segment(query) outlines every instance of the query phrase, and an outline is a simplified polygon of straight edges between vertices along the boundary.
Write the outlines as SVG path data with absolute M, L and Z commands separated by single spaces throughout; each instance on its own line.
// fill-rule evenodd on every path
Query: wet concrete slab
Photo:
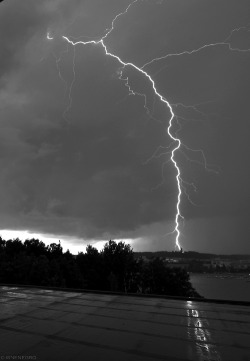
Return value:
M 73 292 L 22 287 L 13 287 L 1 286 L 0 291 L 0 360 L 7 360 L 66 360 L 111 360 L 128 361 L 132 360 L 209 361 L 250 361 L 250 307 L 246 305 L 240 305 L 208 303 L 186 300 L 178 300 L 162 298 L 148 298 L 122 295 Z

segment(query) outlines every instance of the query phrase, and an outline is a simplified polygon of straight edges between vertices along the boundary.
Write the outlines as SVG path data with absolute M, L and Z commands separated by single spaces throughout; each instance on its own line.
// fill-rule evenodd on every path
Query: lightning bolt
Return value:
M 68 46 L 67 49 L 60 54 L 59 57 L 56 56 L 54 52 L 52 52 L 54 59 L 55 57 L 56 66 L 58 73 L 59 77 L 65 86 L 66 92 L 68 87 L 68 86 L 66 81 L 62 75 L 60 67 L 60 64 L 63 54 L 68 53 Z
M 244 30 L 248 32 L 250 31 L 248 28 L 250 25 L 246 26 L 244 26 L 231 30 L 231 31 L 229 35 L 224 41 L 213 43 L 203 45 L 200 47 L 196 49 L 189 50 L 185 50 L 179 53 L 173 53 L 164 55 L 160 57 L 155 58 L 149 61 L 142 66 L 141 69 L 143 69 L 152 64 L 155 62 L 172 57 L 180 56 L 185 55 L 191 55 L 199 52 L 207 48 L 222 46 L 223 46 L 227 47 L 229 51 L 236 52 L 240 52 L 244 53 L 250 51 L 250 48 L 242 49 L 235 47 L 232 46 L 230 41 L 234 33 L 239 31 Z
M 73 74 L 72 81 L 71 81 L 68 92 L 68 105 L 64 112 L 63 113 L 63 118 L 68 122 L 67 114 L 70 110 L 72 105 L 72 90 L 75 80 L 76 76 L 75 69 L 75 56 L 76 58 L 75 48 L 73 48 L 73 68 L 72 66 Z M 60 73 L 59 74 L 60 76 Z
M 105 44 L 105 40 L 114 29 L 115 23 L 119 17 L 127 13 L 132 5 L 138 2 L 138 0 L 135 0 L 129 4 L 129 5 L 124 11 L 115 16 L 115 17 L 112 21 L 111 27 L 108 30 L 105 35 L 98 40 L 76 41 L 71 40 L 66 36 L 62 36 L 66 41 L 74 46 L 79 44 L 84 45 L 90 44 L 102 46 L 105 52 L 105 55 L 116 59 L 122 66 L 120 73 L 120 79 L 122 79 L 123 69 L 127 67 L 131 67 L 137 71 L 143 74 L 150 82 L 154 91 L 155 95 L 166 105 L 169 110 L 171 115 L 167 129 L 167 133 L 176 145 L 174 147 L 171 151 L 171 160 L 176 170 L 176 179 L 178 192 L 177 195 L 176 211 L 175 220 L 175 226 L 174 231 L 176 234 L 176 245 L 180 251 L 181 247 L 179 241 L 180 234 L 179 225 L 179 220 L 181 216 L 180 210 L 181 196 L 181 176 L 180 169 L 175 159 L 175 152 L 180 148 L 181 144 L 180 139 L 174 136 L 171 132 L 172 123 L 175 116 L 172 107 L 168 101 L 159 93 L 157 89 L 154 81 L 150 75 L 144 70 L 133 63 L 129 62 L 125 62 L 118 56 L 108 51 L 107 47 Z M 131 89 L 128 82 L 128 78 L 126 78 L 125 84 L 128 88 L 131 94 L 136 95 L 145 96 L 144 94 L 138 93 Z M 146 99 L 145 101 L 145 108 L 146 106 Z
M 180 53 L 170 54 L 155 58 L 147 62 L 142 66 L 140 67 L 133 63 L 124 61 L 117 55 L 109 51 L 105 42 L 105 41 L 112 32 L 114 30 L 116 21 L 122 16 L 128 13 L 131 7 L 141 0 L 134 0 L 129 4 L 125 10 L 116 15 L 112 21 L 110 28 L 106 29 L 106 34 L 99 38 L 80 37 L 76 38 L 63 35 L 62 37 L 66 42 L 74 47 L 78 45 L 97 45 L 102 47 L 105 53 L 105 55 L 116 59 L 121 66 L 117 72 L 119 80 L 123 81 L 128 90 L 128 95 L 136 95 L 144 97 L 145 101 L 144 106 L 148 114 L 152 116 L 147 106 L 147 102 L 146 95 L 133 90 L 129 84 L 129 77 L 123 77 L 123 70 L 126 68 L 132 68 L 145 77 L 150 82 L 156 98 L 158 98 L 166 107 L 170 113 L 170 117 L 166 131 L 171 139 L 171 145 L 168 147 L 164 147 L 160 146 L 149 159 L 146 163 L 155 157 L 159 157 L 164 154 L 169 154 L 169 160 L 164 163 L 164 166 L 167 162 L 171 161 L 175 169 L 176 173 L 175 177 L 177 186 L 177 195 L 175 219 L 175 225 L 174 229 L 170 234 L 176 234 L 175 240 L 176 246 L 180 251 L 181 248 L 179 240 L 180 236 L 180 220 L 185 218 L 181 214 L 180 210 L 182 191 L 186 194 L 189 200 L 191 201 L 186 190 L 186 186 L 191 186 L 195 191 L 197 190 L 194 184 L 184 181 L 181 176 L 181 171 L 175 156 L 177 151 L 181 151 L 181 147 L 193 152 L 199 152 L 201 155 L 206 169 L 216 172 L 215 170 L 207 167 L 207 162 L 204 154 L 202 150 L 194 150 L 189 148 L 184 144 L 181 141 L 177 134 L 180 129 L 174 133 L 172 130 L 174 119 L 176 119 L 178 124 L 178 116 L 174 114 L 173 107 L 182 106 L 186 108 L 192 108 L 197 111 L 196 106 L 186 106 L 180 103 L 171 105 L 169 101 L 158 91 L 155 82 L 150 74 L 145 69 L 155 62 L 175 56 L 190 55 L 207 48 L 221 46 L 227 46 L 230 51 L 249 51 L 250 49 L 242 50 L 231 46 L 231 38 L 235 32 L 249 29 L 246 27 L 242 27 L 232 30 L 228 38 L 221 42 L 206 44 L 194 50 L 186 50 Z M 64 117 L 71 107 L 72 101 L 71 93 L 75 77 L 75 52 L 74 50 L 73 67 L 73 72 L 74 76 L 69 89 L 69 104 L 64 113 Z M 52 40 L 53 39 L 48 32 L 47 35 L 47 39 Z M 192 160 L 186 155 L 185 155 L 188 160 L 200 163 L 199 161 Z M 88 39 L 87 41 L 76 40 L 81 38 Z M 160 150 L 165 148 L 166 152 L 161 152 Z

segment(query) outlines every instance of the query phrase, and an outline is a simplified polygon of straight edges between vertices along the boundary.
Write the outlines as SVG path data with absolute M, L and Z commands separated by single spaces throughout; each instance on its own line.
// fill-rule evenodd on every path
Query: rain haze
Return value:
M 249 233 L 250 193 L 249 181 L 250 59 L 250 0 L 134 0 L 72 0 L 24 1 L 4 0 L 0 6 L 0 28 L 1 46 L 0 69 L 0 162 L 0 232 L 2 236 L 14 234 L 20 238 L 35 235 L 42 240 L 60 239 L 64 247 L 76 253 L 89 244 L 98 245 L 110 239 L 129 241 L 135 251 L 176 250 L 175 223 L 178 197 L 177 170 L 170 156 L 177 144 L 168 133 L 169 122 L 173 111 L 171 134 L 182 143 L 173 156 L 180 170 L 179 243 L 184 250 L 220 253 L 250 253 Z M 154 81 L 155 89 L 169 104 L 164 103 L 156 93 L 150 80 Z M 134 64 L 124 67 L 124 63 Z

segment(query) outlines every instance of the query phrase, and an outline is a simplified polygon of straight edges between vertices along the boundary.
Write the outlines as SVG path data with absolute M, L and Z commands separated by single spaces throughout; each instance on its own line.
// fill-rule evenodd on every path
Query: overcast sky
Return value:
M 175 250 L 175 234 L 168 234 L 174 229 L 177 197 L 176 169 L 170 159 L 169 152 L 174 145 L 167 131 L 171 114 L 169 109 L 155 94 L 148 78 L 131 66 L 124 69 L 121 76 L 122 65 L 116 58 L 106 55 L 102 44 L 72 45 L 61 37 L 65 36 L 74 41 L 100 40 L 106 33 L 116 15 L 124 11 L 132 1 L 122 0 L 43 0 L 6 0 L 0 4 L 0 35 L 1 45 L 0 68 L 0 230 L 26 231 L 63 240 L 70 249 L 103 240 L 114 239 L 129 239 L 134 250 Z M 250 253 L 249 228 L 250 205 L 249 158 L 250 150 L 249 133 L 250 109 L 249 105 L 250 83 L 250 0 L 137 0 L 131 5 L 126 13 L 113 23 L 114 28 L 105 39 L 106 50 L 123 60 L 143 69 L 154 80 L 157 91 L 170 103 L 175 116 L 171 130 L 173 135 L 181 140 L 182 146 L 174 156 L 181 171 L 182 186 L 180 230 L 180 243 L 184 250 L 224 253 Z M 129 89 L 142 95 L 129 95 Z

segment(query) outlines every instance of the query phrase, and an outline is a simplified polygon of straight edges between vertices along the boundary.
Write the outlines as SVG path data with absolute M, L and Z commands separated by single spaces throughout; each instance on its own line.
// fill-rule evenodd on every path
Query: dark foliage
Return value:
M 160 258 L 156 258 L 151 261 L 146 263 L 141 263 L 138 282 L 139 287 L 141 292 L 145 293 L 163 295 L 179 296 L 192 297 L 199 297 L 199 295 L 192 286 L 189 279 L 189 275 L 184 269 L 178 268 L 168 268 Z
M 64 253 L 60 244 L 53 243 L 47 246 L 42 242 L 36 239 L 27 240 L 23 243 L 18 239 L 5 241 L 0 236 L 0 283 L 10 283 L 73 288 L 83 288 L 127 292 L 166 295 L 185 296 L 190 297 L 194 296 L 199 297 L 199 296 L 190 283 L 188 274 L 185 270 L 176 268 L 174 269 L 167 268 L 162 260 L 158 258 L 152 259 L 149 263 L 134 257 L 133 251 L 130 246 L 122 242 L 117 243 L 111 240 L 106 243 L 101 253 L 91 245 L 87 246 L 86 253 L 79 253 L 76 257 L 68 251 Z

